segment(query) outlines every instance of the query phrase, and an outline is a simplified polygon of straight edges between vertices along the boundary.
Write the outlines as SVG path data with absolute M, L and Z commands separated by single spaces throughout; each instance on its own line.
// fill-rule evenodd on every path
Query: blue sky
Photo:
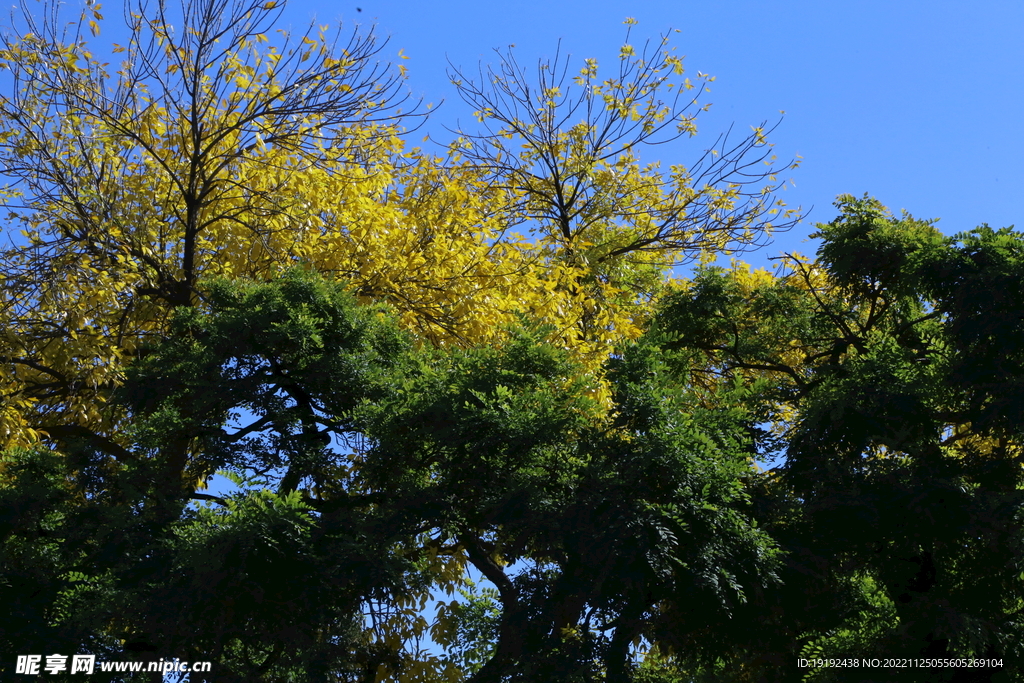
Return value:
M 557 42 L 576 59 L 594 57 L 609 66 L 623 40 L 626 16 L 636 17 L 632 43 L 678 28 L 672 39 L 689 73 L 706 72 L 717 78 L 705 100 L 714 106 L 697 121 L 701 132 L 696 138 L 645 152 L 643 160 L 690 163 L 732 123 L 740 131 L 787 113 L 771 139 L 781 160 L 802 155 L 803 166 L 787 174 L 796 183 L 782 195 L 789 205 L 813 208 L 804 224 L 782 236 L 761 257 L 785 249 L 814 250 L 803 242 L 815 222 L 834 218 L 832 203 L 838 193 L 873 194 L 895 211 L 906 209 L 918 218 L 942 218 L 937 227 L 950 234 L 988 223 L 996 228 L 1024 222 L 1018 196 L 1024 176 L 1020 159 L 1024 158 L 1024 2 L 1005 0 L 981 0 L 973 3 L 911 0 L 836 3 L 802 0 L 781 3 L 692 1 L 622 3 L 599 0 L 494 2 L 398 0 L 351 0 L 328 4 L 307 0 L 292 0 L 283 19 L 299 29 L 314 15 L 320 23 L 359 23 L 390 39 L 385 55 L 406 52 L 410 89 L 430 103 L 444 102 L 426 126 L 441 138 L 446 124 L 473 123 L 445 75 L 448 61 L 469 70 L 496 59 L 493 49 L 513 45 L 522 64 L 553 55 Z

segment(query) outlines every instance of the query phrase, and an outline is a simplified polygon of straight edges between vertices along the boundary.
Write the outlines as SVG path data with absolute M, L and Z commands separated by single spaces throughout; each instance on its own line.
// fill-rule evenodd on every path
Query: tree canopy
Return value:
M 776 272 L 709 265 L 717 255 L 756 246 L 797 219 L 775 196 L 780 185 L 765 123 L 739 141 L 724 136 L 690 165 L 642 159 L 652 145 L 695 135 L 705 76 L 689 80 L 667 37 L 641 44 L 628 35 L 609 76 L 593 61 L 558 57 L 527 70 L 511 51 L 473 75 L 455 66 L 450 75 L 480 124 L 428 150 L 409 145 L 409 129 L 425 111 L 403 97 L 406 69 L 387 65 L 374 35 L 315 26 L 303 33 L 272 32 L 284 5 L 273 2 L 156 1 L 125 5 L 126 44 L 113 47 L 115 68 L 93 50 L 105 18 L 94 3 L 68 29 L 57 3 L 22 8 L 0 45 L 0 153 L 9 240 L 0 253 L 0 651 L 10 654 L 90 653 L 105 661 L 211 660 L 214 670 L 189 681 L 679 683 L 683 681 L 853 681 L 882 670 L 797 666 L 798 659 L 893 658 L 989 662 L 970 669 L 929 664 L 885 671 L 886 681 L 1000 681 L 1020 676 L 1024 579 L 1022 414 L 1024 385 L 1024 239 L 1010 227 L 942 236 L 929 221 L 893 215 L 875 199 L 840 196 L 836 220 L 818 226 L 816 258 L 784 255 Z M 160 680 L 159 675 L 96 672 L 97 680 Z M 691 279 L 672 278 L 671 266 L 699 263 Z
M 115 434 L 116 418 L 100 408 L 121 376 L 123 365 L 149 337 L 162 335 L 174 307 L 201 305 L 202 281 L 221 277 L 266 278 L 301 263 L 352 283 L 362 300 L 391 303 L 404 326 L 431 343 L 470 345 L 491 340 L 521 314 L 546 322 L 553 335 L 596 368 L 617 338 L 638 336 L 643 306 L 671 262 L 748 242 L 792 220 L 772 224 L 776 167 L 746 175 L 717 165 L 691 176 L 680 164 L 664 179 L 654 166 L 639 167 L 639 152 L 662 129 L 695 131 L 687 83 L 673 83 L 683 66 L 664 40 L 642 55 L 623 48 L 617 77 L 598 84 L 595 64 L 589 62 L 574 99 L 545 104 L 543 139 L 513 165 L 494 165 L 488 155 L 520 157 L 516 137 L 502 128 L 485 137 L 461 137 L 435 151 L 409 147 L 404 133 L 421 109 L 403 94 L 404 70 L 387 65 L 374 35 L 312 26 L 305 33 L 271 32 L 285 4 L 265 1 L 163 0 L 124 5 L 126 40 L 107 58 L 91 46 L 104 21 L 99 5 L 87 4 L 69 32 L 58 3 L 24 7 L 4 36 L 0 61 L 10 89 L 0 100 L 0 168 L 9 181 L 3 195 L 12 232 L 22 234 L 2 251 L 5 391 L 0 430 L 9 445 L 28 445 L 43 431 L 71 427 Z M 503 81 L 518 88 L 486 116 L 516 118 L 538 106 L 529 76 L 520 71 Z M 769 145 L 760 130 L 723 155 L 726 165 L 758 162 Z M 557 228 L 536 210 L 568 192 L 579 206 L 562 205 L 574 227 Z M 557 166 L 552 179 L 527 188 L 521 181 L 537 154 Z M 586 130 L 601 134 L 581 151 L 567 141 Z M 470 100 L 479 89 L 463 81 L 459 88 Z M 487 141 L 486 153 L 466 140 Z
M 434 677 L 480 681 L 562 679 L 629 681 L 638 639 L 656 640 L 682 614 L 698 629 L 774 581 L 775 545 L 747 514 L 750 448 L 739 409 L 703 411 L 681 390 L 665 396 L 658 351 L 641 345 L 628 349 L 612 368 L 613 414 L 588 395 L 595 376 L 532 332 L 516 332 L 500 347 L 416 351 L 383 310 L 359 305 L 341 287 L 297 270 L 267 284 L 216 283 L 208 293 L 209 314 L 185 307 L 175 314 L 167 339 L 133 367 L 117 397 L 134 425 L 123 453 L 112 454 L 70 437 L 60 456 L 46 450 L 14 451 L 6 468 L 5 603 L 11 615 L 34 615 L 3 634 L 5 648 L 18 650 L 90 637 L 103 654 L 132 646 L 148 658 L 218 659 L 218 679 L 377 680 L 379 676 Z M 434 590 L 465 586 L 467 565 L 495 586 L 501 615 L 482 666 L 407 648 L 428 631 L 421 609 Z M 456 642 L 462 618 L 457 602 L 442 603 L 429 635 L 442 647 Z M 194 484 L 218 470 L 232 476 L 240 490 L 226 497 L 196 492 Z M 58 558 L 53 568 L 36 565 L 47 548 Z M 62 608 L 33 612 L 41 599 Z
M 739 383 L 756 392 L 750 408 L 764 417 L 763 447 L 781 450 L 785 462 L 765 475 L 763 506 L 767 527 L 787 555 L 788 584 L 814 576 L 803 596 L 781 591 L 777 605 L 793 621 L 754 646 L 791 652 L 908 657 L 1002 657 L 1019 662 L 1024 584 L 1021 579 L 1021 512 L 1024 478 L 1019 398 L 1024 241 L 1014 230 L 984 227 L 945 238 L 929 223 L 905 215 L 896 219 L 877 200 L 844 196 L 837 203 L 842 215 L 816 232 L 820 245 L 816 262 L 788 256 L 776 275 L 709 268 L 698 274 L 689 289 L 668 299 L 656 324 L 673 333 L 669 343 L 676 372 L 702 388 Z M 833 601 L 836 619 L 828 630 L 822 629 L 821 600 Z M 932 672 L 927 680 L 948 680 L 955 672 Z M 924 680 L 919 673 L 903 672 L 907 680 Z M 810 640 L 803 629 L 819 631 Z

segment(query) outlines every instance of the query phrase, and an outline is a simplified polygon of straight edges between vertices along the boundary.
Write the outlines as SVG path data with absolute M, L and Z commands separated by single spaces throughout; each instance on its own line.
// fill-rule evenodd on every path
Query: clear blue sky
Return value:
M 814 206 L 806 222 L 768 248 L 769 254 L 784 249 L 810 250 L 800 244 L 816 223 L 833 219 L 835 195 L 871 193 L 895 211 L 906 209 L 919 218 L 941 218 L 938 228 L 952 234 L 986 222 L 993 226 L 1024 225 L 1024 210 L 1018 200 L 1024 179 L 1024 3 L 1017 0 L 980 0 L 968 3 L 945 0 L 861 0 L 853 4 L 795 0 L 779 3 L 674 0 L 626 3 L 598 0 L 494 2 L 399 0 L 350 0 L 327 4 L 309 0 L 291 0 L 284 16 L 297 29 L 315 15 L 320 23 L 360 23 L 391 39 L 385 54 L 406 51 L 411 91 L 432 103 L 445 102 L 427 124 L 431 133 L 470 119 L 445 75 L 447 60 L 468 70 L 495 58 L 492 49 L 514 44 L 521 64 L 552 54 L 558 41 L 576 58 L 595 57 L 610 65 L 624 36 L 623 18 L 636 17 L 632 43 L 674 28 L 673 40 L 689 73 L 702 71 L 717 77 L 706 100 L 714 105 L 699 121 L 700 135 L 679 145 L 648 150 L 643 159 L 688 164 L 733 122 L 739 132 L 786 111 L 783 123 L 771 138 L 781 159 L 802 155 L 804 165 L 787 175 L 797 183 L 782 195 L 790 205 Z

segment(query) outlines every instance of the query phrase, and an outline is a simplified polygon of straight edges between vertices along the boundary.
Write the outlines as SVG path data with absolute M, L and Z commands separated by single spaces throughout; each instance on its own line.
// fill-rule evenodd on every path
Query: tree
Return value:
M 133 353 L 141 339 L 160 331 L 170 308 L 194 303 L 203 273 L 263 273 L 301 234 L 293 219 L 297 206 L 285 179 L 290 174 L 334 168 L 360 150 L 360 157 L 342 165 L 367 167 L 371 150 L 392 140 L 397 76 L 371 62 L 379 50 L 373 38 L 353 34 L 344 46 L 316 31 L 285 39 L 282 47 L 258 48 L 279 11 L 273 2 L 186 3 L 175 9 L 163 2 L 124 6 L 129 44 L 113 48 L 125 60 L 113 76 L 90 50 L 82 29 L 99 30 L 99 6 L 88 5 L 73 32 L 67 33 L 54 2 L 40 18 L 23 5 L 20 25 L 5 37 L 0 63 L 14 83 L 11 94 L 0 100 L 0 165 L 13 182 L 8 188 L 10 219 L 24 226 L 24 241 L 10 245 L 3 255 L 5 325 L 11 330 L 5 355 L 6 434 L 16 442 L 25 440 L 19 409 L 44 413 L 28 423 L 37 429 L 57 403 L 63 419 L 97 424 L 104 391 L 119 372 L 121 356 Z M 260 183 L 252 183 L 253 165 L 264 169 Z
M 125 5 L 129 42 L 113 49 L 122 66 L 113 74 L 91 50 L 83 29 L 98 31 L 99 7 L 88 6 L 76 29 L 66 34 L 54 2 L 40 19 L 22 7 L 24 26 L 7 35 L 0 63 L 13 82 L 13 92 L 0 101 L 0 165 L 11 182 L 6 197 L 12 223 L 25 231 L 3 251 L 4 383 L 3 433 L 8 443 L 33 443 L 41 429 L 54 438 L 83 427 L 108 436 L 116 418 L 101 409 L 124 364 L 147 338 L 162 334 L 172 308 L 200 304 L 201 281 L 219 276 L 265 277 L 300 262 L 357 282 L 364 299 L 390 300 L 425 337 L 464 340 L 492 327 L 512 291 L 530 292 L 528 273 L 514 245 L 492 245 L 492 225 L 476 219 L 488 193 L 472 191 L 472 168 L 439 168 L 432 156 L 402 157 L 400 72 L 377 62 L 381 48 L 372 35 L 331 36 L 316 27 L 273 43 L 266 37 L 284 6 L 270 1 L 222 3 L 203 0 L 172 6 L 164 2 Z
M 897 219 L 875 200 L 843 196 L 837 203 L 842 215 L 819 228 L 818 258 L 814 263 L 790 256 L 777 278 L 707 268 L 665 306 L 658 324 L 673 333 L 676 371 L 706 387 L 737 381 L 756 387 L 762 421 L 777 421 L 777 438 L 763 443 L 780 449 L 785 462 L 764 475 L 762 506 L 766 527 L 789 554 L 783 582 L 819 597 L 828 583 L 859 587 L 860 596 L 830 625 L 807 619 L 808 602 L 784 590 L 776 595 L 790 645 L 770 636 L 750 649 L 769 646 L 796 654 L 822 648 L 834 657 L 843 646 L 853 657 L 875 652 L 889 656 L 1002 658 L 1005 668 L 985 671 L 984 680 L 1009 680 L 1019 659 L 1021 592 L 1020 514 L 1024 488 L 1019 392 L 1024 291 L 1024 241 L 1016 231 L 983 228 L 946 238 L 929 224 L 906 215 Z M 891 673 L 909 680 L 982 680 L 948 669 Z
M 695 407 L 686 391 L 668 381 L 653 345 L 628 347 L 610 368 L 613 406 L 607 417 L 585 395 L 595 376 L 566 363 L 566 355 L 525 336 L 500 349 L 489 348 L 454 354 L 453 363 L 374 406 L 368 432 L 375 437 L 363 468 L 371 487 L 387 492 L 391 506 L 420 523 L 434 545 L 459 555 L 495 587 L 500 613 L 490 657 L 468 680 L 478 683 L 504 681 L 630 681 L 639 656 L 633 648 L 643 640 L 654 643 L 699 632 L 765 588 L 773 580 L 774 544 L 750 522 L 742 480 L 750 473 L 743 414 L 724 406 L 705 411 Z
M 202 280 L 221 276 L 267 278 L 300 262 L 354 283 L 364 301 L 389 301 L 405 326 L 430 342 L 468 346 L 493 337 L 521 315 L 548 322 L 556 336 L 596 369 L 616 339 L 635 337 L 667 263 L 754 240 L 767 233 L 773 184 L 743 204 L 744 175 L 766 145 L 762 129 L 717 160 L 662 177 L 653 167 L 640 168 L 630 149 L 673 136 L 660 134 L 677 123 L 692 132 L 692 118 L 679 97 L 662 106 L 659 93 L 671 85 L 663 71 L 682 68 L 668 53 L 645 65 L 624 49 L 619 79 L 598 85 L 589 65 L 582 99 L 553 98 L 520 133 L 551 144 L 519 156 L 484 151 L 512 128 L 441 157 L 404 146 L 401 72 L 376 62 L 382 49 L 371 34 L 329 35 L 324 27 L 270 41 L 267 35 L 282 11 L 283 2 L 156 1 L 126 4 L 127 44 L 114 47 L 115 71 L 89 47 L 103 20 L 98 6 L 90 4 L 68 32 L 54 2 L 38 17 L 25 5 L 0 50 L 0 63 L 13 87 L 0 101 L 0 168 L 11 181 L 4 195 L 11 225 L 24 231 L 0 253 L 2 323 L 10 332 L 1 346 L 3 397 L 0 426 L 6 444 L 23 445 L 88 429 L 101 439 L 116 435 L 117 416 L 102 409 L 126 362 L 147 338 L 164 332 L 172 308 L 202 304 Z M 524 184 L 537 164 L 555 164 L 552 178 Z M 539 228 L 525 238 L 512 231 L 524 221 Z M 542 200 L 571 190 L 572 205 Z M 587 124 L 565 127 L 584 108 Z M 466 97 L 487 96 L 463 82 Z M 570 222 L 556 227 L 554 208 Z
M 772 583 L 774 544 L 749 521 L 743 485 L 750 447 L 737 410 L 690 411 L 686 393 L 667 384 L 654 346 L 634 347 L 614 363 L 615 418 L 586 394 L 596 377 L 534 333 L 518 332 L 502 347 L 416 351 L 383 310 L 357 305 L 352 295 L 310 273 L 292 271 L 269 284 L 219 282 L 206 293 L 211 312 L 181 307 L 174 316 L 170 336 L 132 368 L 118 398 L 132 417 L 130 443 L 116 459 L 83 441 L 70 441 L 62 456 L 43 451 L 7 457 L 3 539 L 5 648 L 17 651 L 50 637 L 63 646 L 113 657 L 215 659 L 211 681 L 246 680 L 588 680 L 629 681 L 638 656 L 630 644 L 642 639 L 657 642 L 669 622 L 685 617 L 689 631 L 699 630 Z M 478 667 L 418 652 L 415 641 L 428 634 L 422 608 L 432 591 L 460 587 L 468 563 L 496 587 L 500 612 L 497 641 L 478 649 L 486 660 Z M 183 481 L 217 469 L 231 472 L 240 489 L 226 498 L 200 493 Z M 443 603 L 430 632 L 441 645 L 457 642 L 455 605 Z
M 602 340 L 602 328 L 613 327 L 621 334 L 636 336 L 644 318 L 644 306 L 659 293 L 667 267 L 731 251 L 763 245 L 772 232 L 790 228 L 800 217 L 774 194 L 783 187 L 776 174 L 798 166 L 795 162 L 776 165 L 766 136 L 775 129 L 763 123 L 737 142 L 726 132 L 691 165 L 673 164 L 663 171 L 660 162 L 641 162 L 641 150 L 697 134 L 696 117 L 710 106 L 698 103 L 714 78 L 698 72 L 692 83 L 666 34 L 638 49 L 631 44 L 632 19 L 626 19 L 627 31 L 612 77 L 601 79 L 596 59 L 585 59 L 578 73 L 572 73 L 570 56 L 538 61 L 535 73 L 520 65 L 511 48 L 498 54 L 499 62 L 470 77 L 454 66 L 450 75 L 464 101 L 475 109 L 482 132 L 462 131 L 453 147 L 486 172 L 489 183 L 508 197 L 499 207 L 503 224 L 525 224 L 557 268 L 551 278 L 586 302 L 581 304 L 577 335 Z
M 414 569 L 391 549 L 397 540 L 356 493 L 329 508 L 299 491 L 299 482 L 312 478 L 315 490 L 326 491 L 345 485 L 344 466 L 326 447 L 332 434 L 341 439 L 352 433 L 344 419 L 353 406 L 382 388 L 387 369 L 400 361 L 407 342 L 380 310 L 360 306 L 336 288 L 294 274 L 264 288 L 221 285 L 205 293 L 216 316 L 208 321 L 193 308 L 180 308 L 161 350 L 133 368 L 118 398 L 132 418 L 126 447 L 113 454 L 85 439 L 69 439 L 59 455 L 45 451 L 5 457 L 3 560 L 6 614 L 4 652 L 22 652 L 32 644 L 87 649 L 108 659 L 178 657 L 186 661 L 217 659 L 216 680 L 279 680 L 300 671 L 309 680 L 372 680 L 380 654 L 363 640 L 363 603 L 377 592 L 400 587 Z M 242 492 L 228 499 L 196 492 L 197 484 L 222 467 L 236 474 Z M 256 418 L 233 429 L 238 409 Z
M 732 396 L 699 408 L 687 391 L 670 389 L 653 346 L 632 347 L 669 263 L 750 241 L 765 233 L 774 178 L 752 204 L 741 201 L 743 157 L 766 145 L 762 130 L 696 175 L 639 168 L 628 147 L 654 141 L 674 121 L 693 131 L 687 111 L 659 101 L 664 69 L 682 69 L 668 53 L 646 66 L 624 48 L 618 81 L 591 85 L 582 105 L 547 92 L 551 146 L 536 157 L 573 167 L 573 180 L 525 184 L 533 153 L 497 164 L 477 146 L 457 143 L 445 157 L 405 148 L 400 70 L 380 65 L 373 35 L 327 35 L 327 28 L 267 38 L 282 8 L 275 2 L 155 1 L 126 5 L 127 44 L 113 49 L 119 70 L 91 50 L 103 19 L 94 3 L 66 30 L 55 2 L 39 17 L 24 5 L 0 47 L 0 64 L 12 87 L 0 100 L 0 157 L 11 238 L 0 255 L 0 431 L 4 517 L 3 561 L 12 621 L 26 629 L 4 631 L 5 646 L 53 641 L 138 656 L 216 653 L 224 679 L 332 676 L 366 681 L 381 672 L 410 679 L 471 671 L 458 657 L 430 658 L 413 646 L 428 631 L 421 608 L 433 588 L 464 589 L 467 564 L 524 585 L 511 599 L 499 590 L 498 649 L 464 636 L 482 667 L 472 675 L 491 681 L 527 664 L 574 675 L 625 680 L 634 664 L 634 639 L 666 639 L 666 611 L 696 595 L 719 617 L 771 579 L 772 543 L 749 524 L 741 485 L 749 458 L 743 417 Z M 493 448 L 487 460 L 507 469 L 484 497 L 540 483 L 551 466 L 560 499 L 505 509 L 500 525 L 468 488 L 454 520 L 409 499 L 430 474 L 413 460 L 404 471 L 380 464 L 435 453 L 452 478 L 469 448 Z M 457 401 L 487 400 L 501 414 L 510 383 L 532 401 L 494 422 L 492 434 L 527 439 L 515 454 L 473 432 L 482 417 Z M 346 283 L 362 306 L 390 303 L 392 313 L 352 309 L 331 286 L 288 274 L 297 265 Z M 579 186 L 561 233 L 537 208 L 573 183 Z M 602 504 L 602 517 L 587 530 L 622 551 L 606 558 L 569 530 Z M 460 426 L 463 442 L 442 443 L 419 423 L 431 409 Z M 231 470 L 245 493 L 222 499 L 201 492 L 210 475 Z M 596 132 L 564 126 L 554 110 L 567 106 L 570 119 L 585 107 Z M 503 568 L 500 540 L 533 569 L 517 575 Z M 509 629 L 527 613 L 540 615 L 523 640 Z M 525 416 L 545 417 L 548 430 L 519 434 Z M 270 580 L 275 574 L 310 588 L 292 595 Z M 677 416 L 694 410 L 715 429 L 707 432 Z M 658 482 L 630 468 L 650 465 L 668 472 Z M 441 507 L 445 481 L 420 491 Z M 375 317 L 389 315 L 413 336 L 408 339 Z M 435 396 L 435 407 L 417 403 L 412 387 Z M 571 139 L 592 145 L 578 154 L 562 148 Z M 372 557 L 382 558 L 379 577 L 365 570 Z M 201 587 L 213 580 L 225 589 L 213 597 Z M 597 100 L 593 88 L 606 87 L 620 94 Z M 630 485 L 648 497 L 626 501 Z M 383 501 L 392 484 L 401 497 Z M 222 277 L 248 281 L 233 289 Z

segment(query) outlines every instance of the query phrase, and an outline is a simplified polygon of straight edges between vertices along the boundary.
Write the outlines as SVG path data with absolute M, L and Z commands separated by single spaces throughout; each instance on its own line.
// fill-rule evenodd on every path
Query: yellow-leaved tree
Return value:
M 4 329 L 0 436 L 6 445 L 33 442 L 41 433 L 105 438 L 113 418 L 102 410 L 106 392 L 117 383 L 121 365 L 147 335 L 159 334 L 171 308 L 201 304 L 202 281 L 217 276 L 263 278 L 297 262 L 350 281 L 362 298 L 391 302 L 406 325 L 431 342 L 469 344 L 492 340 L 519 314 L 552 326 L 568 346 L 597 365 L 616 339 L 634 337 L 671 264 L 759 242 L 773 228 L 777 168 L 751 171 L 769 151 L 762 127 L 735 146 L 725 136 L 693 166 L 672 165 L 668 173 L 638 159 L 641 148 L 695 132 L 698 95 L 664 38 L 638 51 L 626 43 L 615 76 L 599 81 L 593 59 L 569 80 L 567 59 L 541 63 L 533 80 L 509 53 L 476 84 L 455 73 L 458 90 L 490 128 L 482 134 L 463 134 L 441 156 L 404 147 L 402 74 L 379 60 L 380 47 L 372 34 L 341 34 L 322 27 L 270 39 L 283 2 L 188 0 L 126 5 L 127 41 L 112 47 L 114 66 L 92 51 L 103 18 L 98 4 L 89 4 L 69 31 L 53 2 L 39 16 L 24 6 L 0 53 L 9 91 L 0 100 L 0 159 L 11 240 L 0 255 Z
M 489 186 L 503 192 L 507 201 L 496 208 L 503 226 L 524 226 L 544 257 L 549 288 L 567 293 L 575 307 L 566 341 L 600 357 L 615 341 L 636 336 L 671 267 L 765 244 L 772 232 L 788 229 L 797 221 L 797 213 L 775 195 L 784 184 L 777 175 L 798 165 L 793 161 L 778 165 L 766 137 L 773 129 L 763 123 L 738 140 L 728 131 L 690 165 L 641 159 L 642 151 L 697 134 L 696 117 L 710 106 L 699 101 L 714 78 L 698 72 L 694 80 L 686 77 L 682 62 L 666 35 L 637 47 L 630 38 L 635 19 L 626 19 L 626 39 L 608 76 L 600 76 L 597 59 L 584 59 L 577 71 L 569 55 L 539 61 L 533 71 L 522 66 L 510 49 L 498 53 L 499 61 L 471 76 L 454 67 L 449 74 L 465 102 L 472 106 L 482 130 L 463 132 L 451 146 L 487 176 Z
M 463 133 L 437 153 L 407 146 L 404 125 L 419 109 L 403 93 L 404 72 L 381 61 L 382 47 L 372 34 L 313 26 L 301 34 L 274 30 L 285 3 L 263 0 L 126 0 L 124 42 L 100 52 L 101 6 L 88 0 L 77 20 L 67 24 L 57 1 L 22 7 L 0 42 L 0 161 L 8 238 L 0 253 L 0 448 L 44 442 L 58 450 L 74 440 L 118 460 L 126 454 L 119 413 L 107 405 L 126 365 L 165 333 L 174 309 L 206 306 L 206 284 L 217 278 L 267 280 L 297 264 L 348 283 L 361 301 L 390 303 L 400 322 L 425 344 L 450 345 L 500 344 L 508 327 L 522 318 L 543 327 L 589 369 L 599 368 L 617 342 L 637 336 L 673 265 L 756 244 L 795 220 L 773 194 L 781 185 L 774 175 L 792 165 L 774 166 L 763 125 L 735 144 L 726 135 L 688 167 L 640 160 L 645 147 L 694 134 L 706 76 L 691 84 L 665 38 L 636 50 L 626 41 L 611 77 L 601 79 L 593 59 L 572 76 L 568 58 L 541 63 L 532 76 L 507 52 L 475 81 L 453 72 L 458 91 L 476 110 L 485 131 Z M 430 586 L 392 601 L 374 631 L 387 648 L 396 650 L 425 633 L 421 610 Z M 434 550 L 423 564 L 437 585 L 461 582 L 464 549 Z M 173 474 L 190 486 L 197 473 L 184 468 Z M 437 659 L 423 665 L 424 676 L 441 675 Z
M 147 335 L 160 334 L 170 309 L 201 303 L 201 282 L 214 276 L 264 278 L 283 267 L 301 262 L 352 281 L 362 295 L 393 302 L 409 324 L 431 338 L 471 339 L 492 328 L 493 308 L 479 303 L 501 300 L 525 271 L 515 243 L 495 243 L 493 224 L 479 214 L 487 198 L 468 166 L 441 167 L 434 157 L 405 154 L 400 134 L 401 76 L 377 60 L 380 48 L 372 35 L 329 36 L 321 27 L 271 43 L 268 36 L 283 7 L 273 2 L 206 2 L 126 6 L 127 43 L 113 46 L 115 68 L 93 53 L 83 28 L 99 32 L 100 6 L 88 5 L 74 32 L 66 32 L 54 2 L 41 17 L 22 11 L 23 24 L 5 37 L 0 63 L 10 88 L 0 101 L 0 155 L 11 239 L 2 253 L 3 397 L 0 436 L 6 445 L 32 442 L 43 428 L 51 437 L 73 433 L 103 439 L 112 418 L 103 411 L 104 396 L 118 381 L 120 366 Z

